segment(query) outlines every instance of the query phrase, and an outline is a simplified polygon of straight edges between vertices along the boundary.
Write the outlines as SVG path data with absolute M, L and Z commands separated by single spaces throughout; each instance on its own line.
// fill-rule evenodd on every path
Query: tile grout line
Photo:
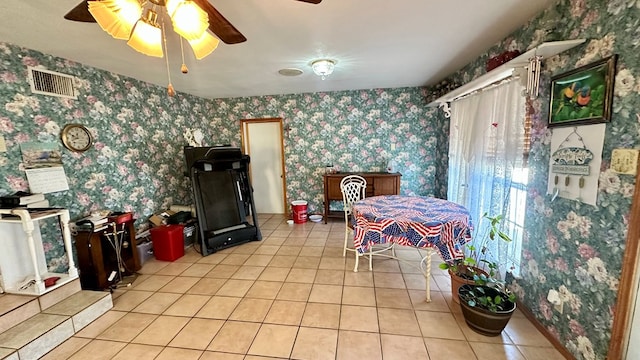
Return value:
M 295 267 L 296 263 L 301 256 L 300 254 L 305 247 L 306 241 L 308 241 L 309 237 L 313 232 L 313 228 L 307 231 L 305 229 L 303 237 L 299 233 L 292 236 L 293 232 L 289 231 L 283 241 L 276 245 L 269 244 L 268 246 L 277 246 L 276 254 L 270 255 L 271 257 L 275 256 L 280 249 L 285 246 L 301 247 L 302 248 L 297 254 L 293 263 L 288 266 L 283 266 L 282 269 L 289 269 L 283 281 L 278 281 L 283 285 L 287 283 L 300 284 L 305 284 L 306 282 L 287 281 L 287 279 L 293 269 L 311 269 L 315 271 L 312 282 L 310 284 L 311 288 L 304 301 L 294 300 L 285 300 L 287 301 L 304 302 L 305 304 L 300 318 L 297 322 L 296 336 L 290 350 L 289 355 L 291 357 L 295 348 L 296 343 L 300 334 L 300 328 L 303 327 L 302 322 L 310 303 L 311 293 L 312 295 L 314 286 L 319 285 L 334 285 L 330 283 L 326 284 L 318 284 L 318 272 L 321 270 L 331 270 L 329 269 L 319 269 L 323 258 L 330 258 L 334 256 L 325 256 L 327 247 L 330 249 L 336 247 L 333 243 L 338 241 L 332 240 L 332 234 L 331 228 L 326 232 L 327 236 L 322 246 L 324 249 L 319 257 L 318 265 L 310 268 L 302 267 Z M 361 286 L 357 284 L 346 285 L 348 271 L 347 267 L 348 260 L 344 258 L 344 266 L 342 270 L 341 282 L 341 295 L 338 315 L 337 336 L 335 345 L 336 347 L 335 355 L 338 356 L 338 348 L 342 323 L 342 319 L 344 303 L 345 287 L 361 287 L 366 288 L 366 286 Z M 261 275 L 266 269 L 270 267 L 269 264 L 272 260 L 264 266 L 258 266 L 263 268 L 258 276 L 253 279 L 233 279 L 236 280 L 241 280 L 252 281 L 252 284 L 231 311 L 218 331 L 213 336 L 202 353 L 207 352 L 207 350 L 225 324 L 235 320 L 230 320 L 229 317 L 237 310 L 239 305 L 243 300 L 247 299 L 247 295 L 251 289 L 259 279 Z M 417 310 L 408 286 L 406 275 L 413 274 L 404 271 L 400 266 L 399 271 L 391 271 L 387 273 L 393 273 L 400 274 L 403 280 L 404 290 L 408 295 L 414 319 L 418 322 L 418 324 L 423 342 L 424 347 L 429 354 L 429 349 L 424 341 L 425 338 L 416 316 L 417 311 L 433 311 L 431 310 Z M 214 298 L 219 290 L 232 279 L 235 274 L 242 269 L 243 266 L 250 266 L 245 264 L 258 250 L 261 246 L 258 246 L 248 254 L 244 254 L 240 252 L 236 253 L 236 255 L 247 255 L 247 257 L 241 265 L 237 265 L 238 267 L 233 273 L 223 279 L 224 281 L 216 291 L 212 294 L 207 294 L 209 300 L 202 305 L 201 310 L 210 301 Z M 380 353 L 383 354 L 383 350 L 381 326 L 379 312 L 380 308 L 378 299 L 376 295 L 379 287 L 375 284 L 375 269 L 372 273 L 372 286 L 374 293 L 374 300 L 377 319 L 377 323 L 378 329 L 377 333 L 380 346 Z M 280 301 L 277 298 L 278 294 L 282 291 L 281 287 L 273 299 L 269 298 L 271 302 L 269 308 L 266 312 L 264 317 L 259 324 L 258 330 L 254 336 L 244 356 L 249 355 L 249 350 L 254 343 L 261 329 L 265 325 L 281 325 L 286 326 L 286 324 L 266 323 L 265 322 L 276 301 Z M 171 346 L 168 346 L 180 333 L 189 323 L 193 319 L 200 318 L 196 316 L 199 310 L 192 316 L 188 316 L 189 320 L 181 327 L 167 344 L 163 346 L 163 350 Z M 169 309 L 173 305 L 169 305 L 161 314 L 152 314 L 157 316 L 146 326 L 126 344 L 133 344 L 132 341 L 144 331 Z M 470 341 L 470 339 L 460 327 L 460 324 L 456 321 L 458 328 L 462 333 L 466 342 L 477 357 L 478 355 L 471 345 L 474 341 Z M 180 277 L 186 271 L 194 265 L 199 263 L 204 257 L 193 262 L 177 275 L 165 275 L 168 276 L 173 276 L 173 279 Z M 520 350 L 519 345 L 515 343 L 509 334 L 506 335 L 511 342 L 511 344 L 498 344 L 501 345 L 513 345 L 518 349 L 518 353 L 524 357 L 524 355 Z M 180 297 L 176 301 L 176 302 L 183 298 L 193 286 L 196 286 L 197 282 L 189 288 L 179 293 Z M 445 299 L 445 303 L 448 309 L 448 313 L 455 319 L 450 302 Z M 221 259 L 218 263 L 211 264 L 213 268 L 209 271 L 214 271 L 216 267 L 223 264 L 224 259 Z M 129 314 L 133 313 L 137 314 L 141 314 L 133 311 L 144 301 L 125 312 Z M 164 293 L 161 289 L 169 283 L 166 284 L 153 291 L 153 294 Z M 281 226 L 276 226 L 270 233 L 272 234 L 281 231 Z M 228 249 L 225 258 L 232 254 L 234 254 L 236 249 Z M 91 340 L 98 340 L 97 337 L 112 327 L 117 321 Z M 166 276 L 164 275 L 156 274 L 165 267 L 163 267 L 148 275 L 153 276 L 153 275 Z M 194 278 L 207 279 L 207 274 L 200 276 L 193 276 Z M 321 327 L 307 326 L 306 327 L 321 329 L 326 329 Z M 264 245 L 269 238 L 268 236 L 263 241 Z M 307 239 L 299 245 L 301 239 Z M 432 274 L 432 278 L 427 281 L 435 281 Z M 141 283 L 149 279 L 146 277 Z M 274 268 L 279 268 L 279 266 L 271 266 Z M 486 344 L 494 344 L 491 342 L 486 342 Z M 134 287 L 130 290 L 136 290 Z M 195 351 L 200 349 L 191 349 Z M 270 280 L 261 280 L 264 281 L 272 281 Z M 210 318 L 202 318 L 206 320 Z M 278 234 L 279 236 L 285 234 Z M 393 307 L 388 309 L 394 309 Z

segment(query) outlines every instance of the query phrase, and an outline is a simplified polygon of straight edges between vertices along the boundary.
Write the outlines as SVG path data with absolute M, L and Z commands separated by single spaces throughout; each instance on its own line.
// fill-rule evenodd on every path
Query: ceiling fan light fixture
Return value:
M 334 70 L 336 62 L 330 59 L 320 59 L 312 61 L 311 66 L 313 71 L 316 75 L 321 76 L 322 80 L 326 79 L 326 77 L 332 74 Z
M 135 25 L 131 33 L 131 35 L 127 43 L 131 47 L 137 51 L 149 56 L 159 57 L 163 57 L 162 40 L 162 33 L 160 27 L 156 24 L 157 14 L 149 8 L 144 19 L 140 19 Z
M 211 35 L 206 31 L 205 31 L 200 38 L 193 40 L 188 40 L 189 43 L 194 53 L 195 57 L 199 60 L 207 56 L 215 50 L 220 42 L 220 40 L 215 37 Z
M 194 40 L 200 38 L 209 26 L 208 14 L 204 11 L 192 1 L 187 1 L 181 1 L 170 15 L 175 33 L 177 33 L 187 40 Z
M 165 4 L 165 6 L 170 17 L 173 17 L 174 13 L 178 6 L 179 6 L 186 0 L 167 0 Z
M 137 0 L 105 0 L 101 1 L 88 1 L 88 10 L 102 29 L 116 39 L 128 40 L 133 27 L 142 14 L 142 8 Z
M 120 17 L 128 23 L 133 24 L 140 18 L 143 12 L 142 6 L 140 4 L 137 0 L 113 0 L 119 3 L 119 9 L 120 7 L 119 13 Z

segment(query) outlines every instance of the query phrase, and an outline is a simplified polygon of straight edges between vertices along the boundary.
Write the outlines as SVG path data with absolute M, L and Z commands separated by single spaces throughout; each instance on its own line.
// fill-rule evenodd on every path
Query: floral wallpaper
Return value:
M 182 149 L 198 128 L 204 135 L 203 145 L 228 144 L 240 147 L 240 119 L 282 117 L 285 125 L 285 153 L 288 200 L 304 199 L 309 201 L 309 212 L 321 212 L 323 198 L 322 175 L 328 163 L 343 171 L 384 171 L 390 159 L 401 174 L 401 193 L 439 196 L 446 193 L 446 185 L 439 179 L 446 166 L 446 150 L 448 146 L 448 124 L 435 108 L 426 107 L 424 90 L 419 88 L 383 89 L 210 100 L 179 93 L 174 98 L 168 97 L 163 88 L 6 43 L 0 43 L 0 135 L 4 137 L 9 151 L 0 153 L 0 195 L 29 190 L 19 145 L 28 142 L 59 142 L 70 190 L 46 195 L 52 206 L 69 208 L 73 220 L 100 209 L 134 212 L 139 226 L 143 226 L 149 216 L 174 204 L 191 203 L 189 179 L 183 176 L 184 167 Z M 27 65 L 76 76 L 77 100 L 33 94 L 27 80 Z M 95 146 L 83 153 L 74 153 L 63 148 L 59 139 L 61 130 L 68 122 L 87 125 L 95 137 Z M 51 234 L 44 240 L 49 267 L 53 269 L 67 266 L 62 242 Z M 52 233 L 56 233 L 53 223 L 45 226 Z
M 632 197 L 635 186 L 635 176 L 615 174 L 609 170 L 612 150 L 616 148 L 640 148 L 640 0 L 564 0 L 551 7 L 498 44 L 465 68 L 431 89 L 433 98 L 484 73 L 487 59 L 504 51 L 517 49 L 523 52 L 545 41 L 585 38 L 585 44 L 544 61 L 540 87 L 541 95 L 533 102 L 534 114 L 524 241 L 521 270 L 522 277 L 512 284 L 520 300 L 537 318 L 546 329 L 578 359 L 604 359 L 607 355 L 622 263 Z M 549 103 L 550 77 L 614 54 L 619 54 L 615 83 L 612 121 L 607 124 L 596 207 L 561 198 L 551 201 L 551 195 L 546 195 L 551 133 L 547 126 Z M 550 289 L 557 290 L 565 301 L 563 313 L 558 313 L 546 299 Z
M 587 43 L 544 61 L 539 97 L 534 101 L 532 144 L 521 277 L 512 284 L 523 304 L 533 312 L 546 329 L 578 359 L 604 359 L 608 350 L 635 177 L 616 174 L 608 170 L 613 148 L 640 148 L 640 0 L 561 0 L 445 81 L 430 88 L 381 89 L 208 100 L 179 93 L 170 99 L 163 88 L 6 43 L 0 43 L 0 133 L 7 142 L 8 151 L 0 154 L 0 195 L 28 189 L 18 145 L 27 142 L 58 142 L 60 130 L 67 123 L 87 124 L 97 140 L 94 147 L 83 154 L 61 151 L 71 190 L 47 195 L 52 205 L 68 207 L 75 219 L 97 209 L 133 211 L 140 225 L 155 211 L 190 201 L 190 184 L 183 174 L 182 146 L 188 144 L 183 134 L 199 128 L 205 135 L 204 145 L 227 143 L 240 146 L 240 119 L 276 117 L 284 118 L 288 200 L 307 199 L 312 213 L 322 209 L 322 173 L 329 162 L 341 170 L 382 171 L 391 159 L 402 175 L 401 193 L 442 196 L 446 191 L 448 121 L 439 109 L 425 106 L 430 100 L 484 73 L 487 59 L 509 49 L 524 51 L 545 41 L 585 38 Z M 613 54 L 618 54 L 612 122 L 607 123 L 597 207 L 559 198 L 552 202 L 546 193 L 551 132 L 547 127 L 550 77 Z M 31 94 L 26 75 L 27 64 L 77 76 L 78 97 L 74 100 Z M 65 266 L 61 242 L 47 238 L 45 245 L 50 267 Z M 546 299 L 549 290 L 556 289 L 567 302 L 561 315 Z
M 322 213 L 323 185 L 322 176 L 327 165 L 332 165 L 339 171 L 385 171 L 390 161 L 401 175 L 401 193 L 407 194 L 439 196 L 446 193 L 446 184 L 439 183 L 437 179 L 444 166 L 448 144 L 448 122 L 432 120 L 438 110 L 426 107 L 424 91 L 418 88 L 403 88 L 399 89 L 382 89 L 228 99 L 217 99 L 212 113 L 213 123 L 222 119 L 237 121 L 249 118 L 279 117 L 284 119 L 285 135 L 285 164 L 287 175 L 287 190 L 289 201 L 303 199 L 309 201 L 309 211 Z M 391 150 L 393 144 L 396 150 Z

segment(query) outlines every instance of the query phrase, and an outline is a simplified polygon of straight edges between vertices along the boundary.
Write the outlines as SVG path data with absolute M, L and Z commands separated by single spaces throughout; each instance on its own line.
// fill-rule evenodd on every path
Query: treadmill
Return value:
M 251 241 L 258 241 L 262 239 L 258 224 L 253 197 L 253 189 L 250 183 L 248 173 L 250 159 L 248 155 L 242 154 L 239 148 L 227 146 L 207 147 L 199 147 L 185 146 L 184 150 L 187 167 L 191 179 L 199 229 L 199 241 L 202 251 L 202 255 L 206 256 L 219 250 Z

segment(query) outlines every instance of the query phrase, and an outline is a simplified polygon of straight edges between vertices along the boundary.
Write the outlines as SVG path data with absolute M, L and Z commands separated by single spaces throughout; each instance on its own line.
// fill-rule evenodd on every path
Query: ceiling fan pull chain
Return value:
M 189 70 L 188 69 L 185 63 L 184 56 L 183 42 L 183 38 L 181 36 L 180 39 L 181 52 L 182 60 L 181 71 L 183 74 L 187 74 Z
M 164 18 L 163 17 L 162 26 L 162 36 L 163 36 L 166 65 L 168 78 L 169 84 L 168 82 L 167 92 L 170 97 L 174 97 L 176 93 L 174 88 L 171 82 L 171 80 L 168 55 L 167 43 L 166 39 L 165 26 Z

